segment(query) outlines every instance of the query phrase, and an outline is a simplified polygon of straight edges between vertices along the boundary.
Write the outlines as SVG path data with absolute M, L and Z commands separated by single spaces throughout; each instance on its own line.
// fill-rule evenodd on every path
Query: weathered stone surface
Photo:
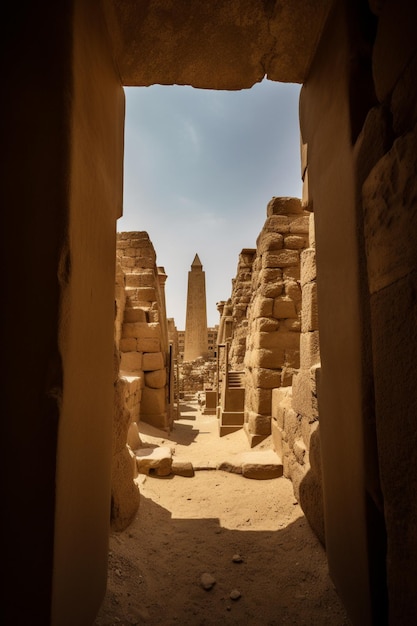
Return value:
M 140 497 L 138 488 L 134 481 L 134 467 L 132 458 L 126 446 L 114 455 L 112 460 L 111 497 L 111 526 L 113 530 L 120 531 L 128 527 L 135 515 L 139 507 Z
M 279 297 L 274 299 L 273 312 L 273 316 L 279 319 L 290 318 L 296 318 L 298 315 L 294 301 L 290 298 L 285 296 L 283 297 Z
M 252 372 L 252 382 L 255 387 L 267 389 L 272 389 L 280 386 L 281 376 L 281 370 L 279 369 L 275 370 L 267 368 L 254 368 Z
M 267 216 L 269 217 L 273 215 L 283 215 L 285 216 L 294 214 L 298 214 L 302 213 L 301 203 L 299 198 L 289 197 L 273 197 L 269 202 L 267 206 Z
M 122 371 L 142 371 L 142 352 L 132 351 L 130 352 L 121 352 L 120 369 Z
M 137 350 L 144 353 L 149 352 L 157 352 L 161 351 L 161 342 L 160 338 L 154 337 L 143 337 L 137 339 Z
M 416 263 L 417 217 L 417 159 L 415 146 L 417 145 L 417 127 L 414 130 L 395 141 L 391 150 L 378 162 L 363 185 L 363 201 L 365 212 L 365 228 L 369 285 L 370 292 L 374 293 L 405 276 L 414 269 Z M 408 232 L 408 237 L 401 236 L 403 232 Z M 398 245 L 400 239 L 402 244 Z
M 187 462 L 173 461 L 171 467 L 171 472 L 172 474 L 184 477 L 193 477 L 195 473 L 193 465 L 191 462 Z
M 247 411 L 247 420 L 245 417 L 245 423 L 246 423 L 250 433 L 255 434 L 263 435 L 268 436 L 271 432 L 271 423 L 270 416 L 261 415 L 251 411 Z
M 127 443 L 131 450 L 136 450 L 142 446 L 142 442 L 141 440 L 137 422 L 134 421 L 130 423 L 127 435 Z
M 129 337 L 127 338 L 121 338 L 120 341 L 119 346 L 119 350 L 122 352 L 131 352 L 136 351 L 137 345 L 137 339 L 134 337 Z
M 317 286 L 315 282 L 305 284 L 302 290 L 302 301 L 301 324 L 302 333 L 319 330 L 317 294 Z
M 309 215 L 306 211 L 303 216 L 291 221 L 290 226 L 290 233 L 297 234 L 303 234 L 308 235 L 309 229 Z
M 283 475 L 283 467 L 275 451 L 271 450 L 249 452 L 241 455 L 242 467 L 242 475 L 247 478 L 257 479 L 259 480 L 277 478 Z
M 302 251 L 301 256 L 300 282 L 302 287 L 306 284 L 316 279 L 317 275 L 316 262 L 316 256 L 314 248 L 309 248 Z
M 284 247 L 288 249 L 300 250 L 306 247 L 307 243 L 307 238 L 308 237 L 294 234 L 292 234 L 285 237 L 284 242 Z
M 145 386 L 153 388 L 162 388 L 166 385 L 167 379 L 167 373 L 165 368 L 153 371 L 145 373 Z
M 320 362 L 319 330 L 310 332 L 301 333 L 300 338 L 300 367 L 303 369 L 308 369 L 312 366 Z
M 139 307 L 129 307 L 124 309 L 124 323 L 146 323 L 146 314 L 145 310 Z
M 150 387 L 145 386 L 142 391 L 141 410 L 141 416 L 146 415 L 150 415 L 161 414 L 165 412 L 166 408 L 166 393 L 164 388 L 155 389 Z
M 135 451 L 138 472 L 142 474 L 162 476 L 166 476 L 171 473 L 172 461 L 172 453 L 170 448 L 165 446 L 151 448 L 145 447 Z
M 283 248 L 284 236 L 278 232 L 269 232 L 263 234 L 259 239 L 257 247 L 257 254 L 261 255 L 268 251 L 272 251 L 281 249 Z
M 268 298 L 261 296 L 257 296 L 252 304 L 251 313 L 254 318 L 263 317 L 268 317 L 272 316 L 273 312 L 273 308 L 274 300 L 273 298 Z
M 112 38 L 112 45 L 122 84 L 127 85 L 146 86 L 154 84 L 183 84 L 205 89 L 245 89 L 260 81 L 266 76 L 271 80 L 285 82 L 304 82 L 331 4 L 329 0 L 318 3 L 287 2 L 280 5 L 279 11 L 274 11 L 272 6 L 257 1 L 229 2 L 214 9 L 211 4 L 202 4 L 197 13 L 190 12 L 188 1 L 176 2 L 174 11 L 171 3 L 166 0 L 152 0 L 148 2 L 145 15 L 138 4 L 130 0 L 123 3 L 112 3 L 109 19 L 117 21 L 117 26 L 109 31 Z M 145 58 L 153 58 L 153 63 L 142 63 Z
M 296 412 L 302 415 L 304 415 L 313 420 L 318 417 L 317 399 L 313 393 L 312 386 L 311 370 L 301 370 L 293 377 L 293 407 Z
M 164 363 L 164 356 L 162 352 L 152 352 L 143 354 L 142 367 L 145 372 L 153 371 L 163 369 L 165 364 Z
M 299 263 L 299 254 L 298 250 L 282 249 L 284 250 L 272 252 L 267 252 L 262 255 L 262 268 L 283 268 L 296 265 Z

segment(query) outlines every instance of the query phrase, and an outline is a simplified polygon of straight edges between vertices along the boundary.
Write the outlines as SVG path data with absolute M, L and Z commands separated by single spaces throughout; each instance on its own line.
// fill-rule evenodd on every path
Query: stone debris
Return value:
M 216 583 L 216 581 L 214 577 L 209 573 L 203 573 L 201 576 L 200 583 L 201 581 L 201 585 L 206 591 L 211 590 Z
M 167 476 L 171 474 L 172 466 L 172 452 L 170 448 L 166 446 L 159 447 L 144 447 L 135 451 L 138 472 L 143 474 L 161 476 Z
M 243 559 L 241 555 L 239 554 L 235 554 L 234 556 L 233 554 L 232 561 L 235 563 L 242 563 L 243 561 Z
M 240 599 L 241 595 L 240 591 L 236 589 L 233 589 L 230 594 L 229 596 L 230 598 L 231 599 L 235 601 L 239 599 Z
M 242 464 L 242 475 L 247 478 L 257 479 L 259 480 L 277 478 L 283 476 L 283 467 L 281 462 L 274 450 L 264 450 L 259 452 L 255 451 L 241 454 Z
M 185 462 L 173 461 L 171 468 L 171 473 L 175 475 L 186 477 L 193 477 L 195 473 L 193 465 L 191 462 Z

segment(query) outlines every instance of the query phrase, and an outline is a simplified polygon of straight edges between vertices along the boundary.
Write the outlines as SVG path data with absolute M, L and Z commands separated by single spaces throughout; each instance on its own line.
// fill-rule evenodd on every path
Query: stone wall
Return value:
M 293 373 L 300 367 L 299 351 L 301 319 L 300 254 L 308 245 L 309 213 L 304 210 L 299 199 L 293 198 L 273 198 L 268 205 L 266 222 L 257 240 L 256 256 L 252 266 L 252 297 L 248 310 L 248 331 L 245 360 L 246 385 L 245 408 L 245 429 L 252 445 L 271 434 L 272 390 L 278 387 L 291 385 Z
M 277 388 L 272 391 L 272 434 L 275 449 L 282 458 L 284 475 L 292 481 L 294 492 L 311 526 L 323 544 L 325 543 L 320 450 L 318 402 L 317 393 L 320 361 L 317 300 L 314 222 L 314 213 L 309 216 L 309 247 L 301 252 L 300 265 L 301 308 L 300 367 L 294 373 L 291 386 Z
M 134 421 L 143 420 L 159 428 L 168 429 L 171 424 L 171 419 L 168 394 L 169 349 L 168 340 L 168 326 L 165 307 L 164 284 L 166 276 L 164 270 L 156 266 L 156 254 L 147 232 L 121 232 L 117 238 L 117 255 L 125 280 L 125 307 L 120 331 L 115 331 L 120 337 L 119 348 L 121 357 L 120 364 L 120 373 L 139 381 L 138 404 L 133 415 Z
M 231 324 L 232 335 L 230 343 L 229 360 L 231 368 L 236 371 L 243 370 L 246 351 L 246 346 L 248 327 L 247 311 L 252 295 L 252 270 L 254 258 L 256 257 L 256 249 L 244 248 L 240 254 L 235 278 L 232 281 L 232 291 L 230 300 L 227 305 L 227 311 Z

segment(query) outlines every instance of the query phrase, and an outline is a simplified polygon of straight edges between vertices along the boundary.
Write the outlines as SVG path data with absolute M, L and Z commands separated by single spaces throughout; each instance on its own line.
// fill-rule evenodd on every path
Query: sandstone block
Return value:
M 261 237 L 267 232 L 272 232 L 285 233 L 289 232 L 289 224 L 290 222 L 288 216 L 284 215 L 272 215 L 267 217 L 261 232 L 256 241 L 258 246 Z
M 303 333 L 319 330 L 318 321 L 317 284 L 314 282 L 305 285 L 302 289 L 302 299 L 301 322 L 301 329 Z
M 252 389 L 252 410 L 260 414 L 266 415 L 271 415 L 271 405 L 272 389 L 256 388 L 258 387 Z
M 298 316 L 295 304 L 293 300 L 285 296 L 274 298 L 273 311 L 273 316 L 278 319 L 292 318 L 296 318 Z
M 320 354 L 319 335 L 319 331 L 313 331 L 311 332 L 301 333 L 300 338 L 300 369 L 308 369 L 314 365 L 320 363 Z
M 299 198 L 289 197 L 273 197 L 269 202 L 267 206 L 267 216 L 278 215 L 285 215 L 298 214 L 302 212 L 301 202 Z
M 285 283 L 285 295 L 292 300 L 297 303 L 301 300 L 302 294 L 300 286 L 298 281 L 292 280 L 287 280 Z
M 148 301 L 152 302 L 156 301 L 157 297 L 156 295 L 156 291 L 154 287 L 140 287 L 138 288 L 137 289 L 137 297 L 138 301 Z
M 280 281 L 282 277 L 283 273 L 282 269 L 278 268 L 264 268 L 259 272 L 259 276 L 258 278 L 260 283 L 272 283 Z
M 131 307 L 125 308 L 124 315 L 124 323 L 133 323 L 137 322 L 146 323 L 146 312 L 142 309 L 138 307 Z
M 142 269 L 138 272 L 126 274 L 126 286 L 131 287 L 144 287 L 155 288 L 155 277 L 153 269 Z
M 417 128 L 412 132 L 408 133 L 395 141 L 392 148 L 374 167 L 363 186 L 363 201 L 365 212 L 365 230 L 368 266 L 369 289 L 372 294 L 390 285 L 415 269 L 416 262 L 415 243 L 417 239 L 417 206 L 414 200 L 417 196 L 417 177 L 411 175 L 411 168 L 415 168 L 415 147 L 417 143 Z M 403 172 L 400 177 L 397 172 Z
M 292 350 L 299 350 L 299 338 L 298 333 L 286 332 L 280 331 L 265 333 L 258 333 L 255 337 L 255 348 L 278 349 L 283 351 Z
M 267 436 L 271 434 L 271 420 L 270 416 L 260 415 L 252 411 L 248 411 L 247 418 L 245 420 L 247 427 L 249 433 L 256 435 L 263 435 Z
M 284 350 L 281 346 L 277 348 L 269 349 L 261 348 L 252 350 L 249 356 L 249 365 L 253 367 L 267 368 L 272 369 L 277 369 L 281 367 L 284 361 Z
M 273 417 L 276 421 L 278 426 L 282 429 L 284 428 L 285 411 L 292 408 L 292 387 L 281 387 L 272 390 L 271 403 L 271 413 Z
M 289 318 L 282 321 L 281 322 L 284 326 L 283 330 L 287 330 L 293 332 L 300 333 L 301 329 L 301 322 L 299 318 L 299 317 L 295 318 Z
M 271 317 L 273 309 L 274 299 L 270 298 L 266 298 L 261 296 L 257 296 L 254 301 L 252 307 L 252 317 L 256 318 L 261 317 Z
M 162 476 L 166 476 L 171 473 L 172 463 L 172 453 L 170 448 L 165 446 L 153 448 L 144 447 L 135 451 L 138 472 L 141 474 Z
M 130 454 L 128 449 L 125 445 L 124 449 L 117 453 L 112 460 L 111 483 L 111 501 L 112 505 L 111 512 L 111 526 L 113 530 L 120 531 L 128 527 L 135 515 L 139 506 L 140 496 L 138 488 L 134 481 L 135 473 Z
M 298 416 L 296 411 L 292 408 L 286 408 L 284 412 L 284 425 L 283 429 L 285 433 L 285 439 L 288 445 L 290 450 L 292 451 L 295 441 L 300 438 L 301 434 L 300 424 L 300 420 Z
M 284 247 L 288 249 L 301 250 L 307 246 L 307 237 L 300 235 L 291 234 L 284 237 Z
M 304 210 L 313 211 L 313 202 L 312 197 L 310 192 L 309 177 L 309 171 L 307 166 L 302 183 L 302 192 L 301 203 Z
M 121 352 L 120 371 L 142 371 L 142 352 L 132 351 L 130 352 Z
M 299 259 L 297 259 L 297 265 L 296 265 L 289 267 L 283 269 L 283 278 L 285 281 L 288 280 L 293 280 L 297 281 L 300 280 L 300 270 Z
M 305 445 L 302 439 L 298 439 L 294 441 L 293 451 L 294 455 L 297 461 L 300 465 L 304 465 L 307 456 L 307 450 Z
M 309 246 L 310 248 L 314 248 L 316 247 L 315 228 L 315 220 L 314 213 L 311 213 L 309 219 Z
M 316 259 L 315 249 L 309 248 L 301 252 L 301 256 L 300 277 L 301 287 L 317 278 Z
M 310 370 L 300 370 L 293 378 L 293 399 L 292 404 L 293 408 L 297 413 L 305 416 L 311 420 L 315 420 L 318 416 L 317 399 L 313 393 L 312 388 L 312 382 Z
M 151 352 L 143 354 L 142 369 L 146 372 L 158 370 L 163 369 L 165 365 L 164 360 L 164 356 L 162 352 Z
M 290 222 L 290 233 L 295 234 L 304 234 L 308 235 L 309 231 L 309 215 L 305 212 L 306 214 Z
M 120 341 L 119 346 L 119 350 L 122 352 L 131 352 L 136 351 L 137 347 L 137 341 L 135 337 L 128 337 L 126 338 L 121 338 Z
M 265 232 L 267 233 L 262 233 L 258 239 L 257 246 L 257 254 L 261 255 L 267 251 L 278 250 L 283 248 L 283 243 L 284 239 L 282 235 L 278 232 Z
M 282 459 L 283 452 L 282 439 L 282 429 L 278 425 L 276 420 L 272 418 L 271 425 L 271 431 L 273 448 L 280 459 Z
M 262 268 L 283 268 L 299 264 L 299 254 L 298 250 L 282 249 L 284 250 L 273 252 L 267 252 L 262 255 Z
M 141 352 L 161 352 L 161 339 L 157 337 L 141 337 L 137 339 L 137 350 Z
M 167 381 L 167 377 L 166 368 L 148 372 L 145 373 L 145 386 L 157 389 L 161 388 L 165 386 Z
M 156 389 L 145 386 L 142 391 L 141 408 L 141 414 L 151 415 L 164 413 L 166 409 L 166 394 L 164 388 L 160 388 Z
M 172 474 L 184 477 L 192 477 L 195 475 L 194 468 L 191 462 L 187 462 L 173 461 L 171 467 L 171 472 Z
M 242 456 L 242 475 L 246 478 L 256 479 L 260 480 L 277 478 L 282 476 L 283 472 L 283 468 L 281 462 L 274 450 L 263 450 L 265 451 L 253 452 L 249 452 L 243 455 Z
M 275 298 L 281 295 L 284 289 L 284 285 L 283 281 L 278 281 L 280 282 L 263 283 L 260 288 L 260 292 L 262 296 L 269 298 Z
M 254 368 L 251 373 L 254 386 L 263 389 L 273 389 L 280 386 L 281 376 L 281 370 L 279 369 L 276 370 L 264 368 Z
M 274 318 L 262 317 L 258 317 L 254 322 L 254 332 L 270 332 L 278 330 L 280 324 L 278 320 Z

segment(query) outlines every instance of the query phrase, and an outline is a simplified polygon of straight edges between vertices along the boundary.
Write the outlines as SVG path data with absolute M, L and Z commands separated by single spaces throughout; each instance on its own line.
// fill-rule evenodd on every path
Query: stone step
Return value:
M 240 425 L 242 428 L 244 421 L 244 411 L 222 411 L 220 415 L 220 421 L 222 425 Z

